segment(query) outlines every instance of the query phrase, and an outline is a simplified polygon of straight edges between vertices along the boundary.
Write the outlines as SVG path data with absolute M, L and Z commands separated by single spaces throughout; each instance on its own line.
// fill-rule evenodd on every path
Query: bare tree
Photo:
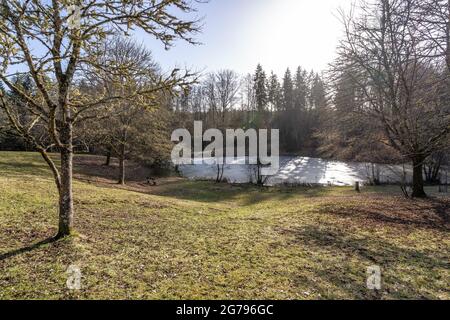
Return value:
M 440 57 L 445 59 L 447 67 L 450 73 L 450 0 L 410 0 L 410 5 L 412 8 L 412 12 L 411 19 L 414 24 L 414 29 L 416 30 L 421 42 L 422 55 L 429 57 Z
M 240 86 L 240 80 L 238 74 L 231 70 L 220 70 L 216 72 L 208 74 L 203 82 L 203 86 L 210 112 L 212 115 L 212 122 L 210 123 L 211 127 L 216 128 L 225 132 L 228 124 L 227 115 L 234 105 L 235 105 Z M 221 182 L 223 179 L 225 164 L 217 164 L 217 169 L 216 182 Z
M 206 77 L 202 83 L 204 93 L 209 114 L 211 115 L 212 126 L 217 126 L 219 108 L 218 107 L 218 102 L 219 100 L 217 94 L 216 79 L 215 74 L 211 73 L 206 76 Z
M 212 114 L 214 127 L 226 128 L 226 116 L 228 111 L 235 105 L 240 85 L 239 76 L 238 74 L 231 70 L 222 70 L 208 74 L 204 80 L 202 85 L 206 98 L 209 110 Z
M 159 83 L 160 71 L 153 59 L 150 51 L 132 40 L 121 37 L 114 37 L 106 42 L 101 50 L 103 53 L 96 65 L 102 67 L 100 72 L 97 67 L 85 70 L 83 77 L 83 83 L 89 82 L 89 88 L 101 88 L 108 87 L 111 95 L 118 95 L 127 96 L 136 92 L 148 90 Z M 144 118 L 149 119 L 146 113 L 156 109 L 161 105 L 156 91 L 150 100 L 148 96 L 143 96 L 138 99 L 117 101 L 113 105 L 114 112 L 99 120 L 100 116 L 89 124 L 93 128 L 92 133 L 100 144 L 106 145 L 106 149 L 115 154 L 119 160 L 119 184 L 125 185 L 126 167 L 125 162 L 131 151 L 131 144 L 135 141 L 132 133 L 136 126 Z M 142 130 L 147 131 L 151 129 L 152 124 L 150 121 Z M 121 70 L 120 75 L 102 70 L 112 70 Z M 93 113 L 94 119 L 97 114 Z
M 239 81 L 239 75 L 231 70 L 222 70 L 215 73 L 216 82 L 216 86 L 217 94 L 219 101 L 220 110 L 222 117 L 222 127 L 225 128 L 227 124 L 226 123 L 226 115 L 227 111 L 235 105 L 236 101 L 237 94 L 240 86 Z
M 349 15 L 343 14 L 343 20 L 346 30 L 346 36 L 339 46 L 339 58 L 334 68 L 335 73 L 345 72 L 351 75 L 358 88 L 364 95 L 364 102 L 360 110 L 381 124 L 384 132 L 384 141 L 413 163 L 413 197 L 425 197 L 423 174 L 423 165 L 426 158 L 443 146 L 450 132 L 450 110 L 446 88 L 448 77 L 447 69 L 442 67 L 441 58 L 423 54 L 420 35 L 413 18 L 415 1 L 407 0 L 379 0 L 374 3 L 360 2 L 360 14 L 357 18 L 352 11 Z

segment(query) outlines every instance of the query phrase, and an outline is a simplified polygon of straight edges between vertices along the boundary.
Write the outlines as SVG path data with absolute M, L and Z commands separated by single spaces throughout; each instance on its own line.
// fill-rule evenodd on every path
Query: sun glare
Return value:
M 319 1 L 299 0 L 286 0 L 284 1 L 267 1 L 267 5 L 253 16 L 249 21 L 246 30 L 248 39 L 252 39 L 250 44 L 253 54 L 257 53 L 255 58 L 261 63 L 279 72 L 288 67 L 294 68 L 300 64 L 305 68 L 310 69 L 320 67 L 325 68 L 332 58 L 341 30 L 337 26 L 335 14 L 338 8 L 349 4 L 350 0 L 323 0 Z M 328 12 L 327 16 L 323 14 L 324 10 Z M 316 17 L 325 17 L 320 20 Z

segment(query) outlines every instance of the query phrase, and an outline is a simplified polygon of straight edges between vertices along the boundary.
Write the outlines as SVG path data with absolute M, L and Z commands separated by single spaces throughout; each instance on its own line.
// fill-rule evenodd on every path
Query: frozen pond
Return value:
M 296 185 L 311 184 L 325 185 L 348 186 L 354 185 L 356 181 L 363 183 L 372 180 L 374 176 L 382 183 L 394 183 L 402 181 L 403 171 L 403 166 L 399 165 L 394 166 L 363 163 L 340 162 L 327 160 L 316 158 L 300 157 L 296 158 L 292 157 L 280 157 L 280 167 L 276 175 L 268 177 L 265 184 L 269 186 L 288 184 Z M 236 159 L 233 164 L 225 164 L 223 170 L 223 179 L 231 183 L 248 183 L 256 181 L 255 166 L 243 164 L 246 159 Z M 185 177 L 196 180 L 216 180 L 218 168 L 218 165 L 209 165 L 196 161 L 195 165 L 183 165 L 179 167 L 180 173 Z M 412 171 L 411 166 L 405 166 L 405 170 L 408 182 L 412 176 Z

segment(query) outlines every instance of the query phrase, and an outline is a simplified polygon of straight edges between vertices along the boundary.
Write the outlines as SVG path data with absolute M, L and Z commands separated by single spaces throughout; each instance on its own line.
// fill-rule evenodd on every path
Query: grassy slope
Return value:
M 212 183 L 183 181 L 156 189 L 151 195 L 152 189 L 146 189 L 141 192 L 119 189 L 105 183 L 100 185 L 77 181 L 75 185 L 76 225 L 78 235 L 56 243 L 32 247 L 35 243 L 56 233 L 57 213 L 55 188 L 45 165 L 36 154 L 0 153 L 0 299 L 20 298 L 135 299 L 183 298 L 188 299 L 214 298 L 231 299 L 404 298 L 434 298 L 449 299 L 449 266 L 448 199 L 407 202 L 399 197 L 372 192 L 356 195 L 349 189 L 273 189 L 261 191 L 253 187 L 218 185 Z M 383 270 L 383 290 L 379 294 L 366 289 L 366 267 L 379 264 Z M 81 291 L 69 291 L 65 285 L 67 267 L 72 264 L 80 265 L 83 275 Z

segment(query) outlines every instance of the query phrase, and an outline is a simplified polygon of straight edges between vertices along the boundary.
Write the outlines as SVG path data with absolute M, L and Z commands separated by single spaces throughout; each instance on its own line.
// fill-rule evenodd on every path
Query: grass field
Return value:
M 79 156 L 75 183 L 76 235 L 56 243 L 38 244 L 56 233 L 57 218 L 56 189 L 46 166 L 37 154 L 1 152 L 0 157 L 0 299 L 327 299 L 450 299 L 449 250 L 450 246 L 449 227 L 450 199 L 445 197 L 410 201 L 404 199 L 392 188 L 368 188 L 360 195 L 347 188 L 259 189 L 255 187 L 222 185 L 206 182 L 195 182 L 178 179 L 164 179 L 158 187 L 143 186 L 135 177 L 128 187 L 118 188 L 105 169 L 93 158 Z M 378 264 L 382 269 L 382 290 L 377 292 L 366 289 L 367 267 Z M 77 265 L 82 271 L 82 290 L 72 291 L 66 287 L 68 265 Z

